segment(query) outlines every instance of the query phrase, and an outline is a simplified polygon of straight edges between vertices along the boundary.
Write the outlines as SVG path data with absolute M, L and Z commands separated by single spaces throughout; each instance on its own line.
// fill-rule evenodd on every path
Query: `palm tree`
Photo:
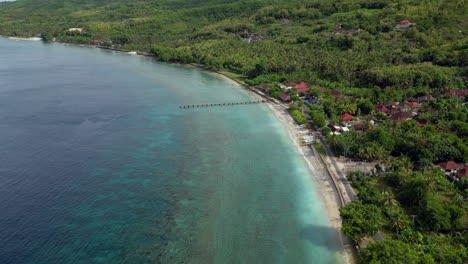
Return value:
M 384 197 L 383 205 L 391 209 L 389 210 L 392 211 L 393 211 L 394 208 L 398 208 L 400 204 L 399 203 L 395 198 L 393 193 L 391 189 L 387 187 L 382 192 L 382 194 Z
M 390 218 L 390 222 L 392 229 L 394 229 L 396 232 L 399 239 L 399 231 L 406 227 L 409 223 L 408 219 L 406 219 L 404 214 L 400 211 L 396 211 L 396 212 L 391 214 L 389 220 Z

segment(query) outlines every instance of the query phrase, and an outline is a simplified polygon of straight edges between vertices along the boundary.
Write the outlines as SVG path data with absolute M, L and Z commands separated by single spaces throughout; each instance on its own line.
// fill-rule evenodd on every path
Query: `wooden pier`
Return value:
M 267 100 L 257 100 L 255 101 L 249 101 L 235 102 L 217 103 L 203 104 L 199 104 L 183 105 L 178 108 L 184 109 L 193 108 L 211 107 L 220 106 L 225 106 L 244 105 L 252 104 L 265 103 L 269 101 Z

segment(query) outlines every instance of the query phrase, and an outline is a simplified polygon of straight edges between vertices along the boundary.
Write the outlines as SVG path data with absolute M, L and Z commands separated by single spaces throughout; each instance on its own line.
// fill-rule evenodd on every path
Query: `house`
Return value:
M 409 110 L 412 108 L 403 102 L 399 102 L 395 107 L 396 108 L 400 110 L 400 111 L 404 111 Z
M 441 169 L 445 171 L 445 172 L 450 174 L 455 173 L 459 170 L 463 168 L 462 166 L 458 164 L 453 161 L 446 161 L 448 162 L 443 162 L 436 165 L 442 168 Z
M 354 118 L 353 116 L 347 113 L 343 114 L 339 116 L 342 121 L 345 122 L 349 122 L 353 120 Z
M 390 100 L 392 101 L 388 101 L 384 103 L 384 106 L 388 108 L 392 108 L 398 105 L 399 103 L 398 101 L 394 101 Z
M 70 28 L 66 31 L 71 32 L 83 32 L 84 30 L 84 28 L 82 27 L 78 28 Z
M 284 18 L 280 20 L 280 23 L 282 24 L 286 24 L 290 21 L 288 19 Z
M 388 119 L 394 120 L 399 122 L 403 122 L 409 119 L 411 119 L 412 116 L 411 113 L 405 112 L 399 112 L 394 114 Z
M 335 97 L 344 98 L 346 96 L 340 92 L 333 90 L 332 89 L 331 94 L 334 98 Z
M 468 168 L 466 165 L 464 168 L 457 171 L 455 175 L 455 180 L 458 180 L 464 177 L 467 177 L 468 175 Z
M 414 25 L 417 23 L 412 23 L 408 20 L 406 19 L 401 21 L 400 21 L 398 25 L 395 28 L 395 30 L 404 30 L 408 28 L 410 27 L 408 26 Z
M 295 89 L 295 91 L 299 96 L 302 92 L 306 93 L 309 93 L 310 89 L 311 88 L 306 87 L 308 88 L 301 88 Z
M 243 36 L 247 36 L 246 35 L 249 37 L 244 38 L 244 41 L 249 42 L 247 43 L 255 42 L 263 40 L 265 40 L 269 39 L 269 36 L 264 34 L 258 33 L 250 32 L 247 34 L 244 33 L 244 32 L 240 32 L 237 34 L 242 33 L 239 35 Z
M 434 99 L 435 98 L 431 95 L 423 95 L 425 96 L 420 96 L 415 98 L 416 100 L 416 102 L 421 103 L 429 102 L 430 101 Z
M 365 124 L 356 124 L 353 126 L 354 130 L 358 131 L 362 131 L 365 130 Z
M 378 104 L 377 103 L 374 107 L 375 110 L 379 112 L 383 112 L 383 113 L 387 114 L 389 113 L 389 109 L 383 105 Z
M 309 86 L 304 82 L 299 82 L 301 83 L 297 83 L 294 87 L 294 88 L 301 89 L 305 88 L 309 88 Z
M 286 102 L 290 102 L 291 100 L 291 99 L 290 95 L 283 92 L 280 92 L 279 97 L 280 100 L 286 103 Z
M 400 113 L 402 111 L 399 109 L 393 108 L 389 110 L 387 114 L 388 115 L 392 116 L 393 115 Z
M 280 86 L 280 88 L 285 89 L 291 89 L 293 88 L 298 84 L 295 82 L 290 81 L 290 82 L 285 83 Z
M 452 89 L 450 89 L 445 91 L 444 90 L 443 94 L 448 95 L 452 97 L 455 97 L 457 95 L 457 91 Z
M 331 123 L 330 123 L 326 126 L 330 128 L 333 133 L 337 132 L 340 133 L 344 131 L 340 128 L 342 127 L 336 126 L 335 126 Z
M 406 103 L 406 105 L 412 109 L 415 109 L 419 108 L 419 105 L 418 105 L 414 103 Z
M 349 132 L 349 128 L 345 126 L 344 127 L 336 126 L 335 126 L 330 123 L 326 126 L 330 128 L 333 134 L 338 135 L 344 132 Z
M 335 28 L 332 32 L 334 34 L 336 34 L 341 33 L 342 27 L 342 25 L 341 24 L 337 24 L 336 23 Z

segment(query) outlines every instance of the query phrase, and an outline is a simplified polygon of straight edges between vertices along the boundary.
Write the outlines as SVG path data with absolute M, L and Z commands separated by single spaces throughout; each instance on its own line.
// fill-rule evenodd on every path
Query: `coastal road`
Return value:
M 323 145 L 328 158 L 331 162 L 333 166 L 334 167 L 329 170 L 335 173 L 332 173 L 332 177 L 337 177 L 336 181 L 340 182 L 344 189 L 346 194 L 347 198 L 345 202 L 348 203 L 356 199 L 357 199 L 357 197 L 349 182 L 346 177 L 346 176 L 343 172 L 339 167 L 331 150 L 326 142 L 322 136 L 317 133 L 317 137 L 318 137 L 322 145 Z

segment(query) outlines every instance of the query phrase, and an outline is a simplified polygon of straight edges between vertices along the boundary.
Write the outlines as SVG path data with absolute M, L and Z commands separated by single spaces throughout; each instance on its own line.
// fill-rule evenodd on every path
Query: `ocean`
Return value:
M 192 67 L 161 63 L 151 58 L 106 50 L 37 41 L 0 39 L 0 262 L 2 264 L 153 263 L 340 263 L 338 242 L 328 217 L 306 165 L 292 145 L 285 129 L 265 104 L 259 104 L 187 109 L 179 109 L 180 105 L 258 100 L 256 96 L 233 83 L 214 74 Z

